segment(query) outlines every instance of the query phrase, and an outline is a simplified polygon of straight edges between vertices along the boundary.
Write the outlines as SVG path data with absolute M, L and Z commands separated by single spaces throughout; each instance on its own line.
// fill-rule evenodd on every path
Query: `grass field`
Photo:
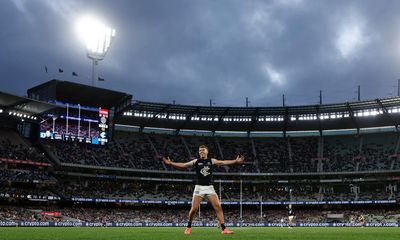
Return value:
M 169 228 L 165 227 L 149 228 L 88 228 L 84 227 L 58 228 L 38 227 L 14 228 L 6 227 L 0 229 L 0 239 L 3 240 L 60 240 L 74 239 L 85 240 L 131 240 L 135 239 L 154 240 L 165 240 L 196 239 L 200 240 L 209 239 L 216 240 L 221 239 L 262 240 L 279 240 L 283 239 L 294 240 L 320 240 L 324 239 L 331 240 L 335 239 L 340 240 L 353 240 L 357 239 L 364 240 L 371 240 L 382 239 L 389 240 L 400 239 L 400 228 L 327 228 L 323 227 L 313 228 L 270 228 L 231 228 L 236 232 L 232 235 L 221 235 L 217 228 L 193 228 L 191 236 L 185 236 L 183 233 L 184 228 Z

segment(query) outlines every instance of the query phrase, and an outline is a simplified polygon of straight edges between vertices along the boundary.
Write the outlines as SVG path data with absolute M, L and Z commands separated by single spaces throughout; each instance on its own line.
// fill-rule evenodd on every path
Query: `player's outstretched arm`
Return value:
M 174 162 L 168 157 L 167 158 L 163 156 L 162 158 L 162 162 L 163 161 L 165 165 L 173 167 L 179 169 L 186 169 L 190 167 L 191 165 L 192 167 L 192 161 L 186 163 Z
M 219 166 L 226 166 L 230 165 L 239 164 L 243 163 L 245 159 L 243 155 L 239 155 L 235 158 L 237 159 L 231 160 L 219 160 L 213 159 L 213 164 Z

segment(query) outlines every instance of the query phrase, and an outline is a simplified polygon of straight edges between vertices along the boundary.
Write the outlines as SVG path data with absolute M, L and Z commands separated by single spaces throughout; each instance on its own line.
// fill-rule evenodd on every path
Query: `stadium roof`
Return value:
M 400 107 L 400 97 L 377 99 L 365 101 L 315 105 L 271 107 L 219 107 L 197 106 L 170 104 L 146 102 L 138 101 L 132 104 L 132 108 L 130 113 L 120 117 L 116 123 L 146 127 L 170 128 L 179 130 L 186 129 L 218 131 L 299 131 L 335 129 L 354 129 L 387 126 L 398 126 L 400 122 L 400 114 L 389 114 L 392 108 Z M 363 111 L 373 111 L 379 113 L 369 118 L 359 118 L 359 113 L 362 116 Z M 292 118 L 296 120 L 304 116 L 312 116 L 313 119 L 306 119 L 309 121 L 294 121 Z M 137 116 L 135 113 L 150 114 L 150 117 Z M 328 119 L 321 118 L 322 114 L 328 116 Z M 348 115 L 345 117 L 335 117 L 340 115 Z M 332 119 L 330 115 L 335 115 Z M 170 116 L 174 116 L 171 121 Z M 202 118 L 207 119 L 202 122 Z
M 252 116 L 259 115 L 257 116 L 272 115 L 280 115 L 288 113 L 291 114 L 301 114 L 324 113 L 348 111 L 349 106 L 353 111 L 374 108 L 381 108 L 380 101 L 385 107 L 400 106 L 400 97 L 393 97 L 395 98 L 379 99 L 356 102 L 349 102 L 333 104 L 310 105 L 296 106 L 268 107 L 220 107 L 198 106 L 171 104 L 136 101 L 133 105 L 133 109 L 139 111 L 162 112 L 188 114 L 195 113 L 199 115 L 211 115 L 216 116 L 220 115 L 229 116 Z
M 53 104 L 39 101 L 27 98 L 14 95 L 8 93 L 0 92 L 0 107 L 4 112 L 8 111 L 31 115 L 38 115 L 51 110 L 58 108 L 58 106 Z
M 132 97 L 131 95 L 125 93 L 81 84 L 54 79 L 34 87 L 27 90 L 28 95 L 30 98 L 48 102 L 49 101 L 59 101 L 65 103 L 80 104 L 84 106 L 95 107 L 101 107 L 109 109 L 120 104 L 122 102 L 127 100 L 131 101 Z

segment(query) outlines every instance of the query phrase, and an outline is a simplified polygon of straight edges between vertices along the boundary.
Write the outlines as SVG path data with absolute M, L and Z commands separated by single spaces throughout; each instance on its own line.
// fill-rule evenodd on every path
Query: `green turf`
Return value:
M 208 239 L 216 240 L 221 239 L 259 240 L 276 240 L 280 239 L 291 240 L 321 240 L 325 239 L 330 240 L 334 239 L 341 240 L 353 240 L 357 239 L 364 240 L 371 240 L 382 239 L 389 240 L 400 239 L 400 228 L 328 228 L 324 227 L 314 228 L 294 228 L 290 229 L 286 228 L 231 228 L 236 232 L 232 235 L 221 235 L 217 228 L 199 228 L 193 227 L 191 236 L 185 236 L 183 233 L 184 228 L 169 228 L 165 227 L 149 228 L 92 228 L 80 227 L 62 228 L 36 227 L 16 228 L 6 227 L 0 229 L 0 239 L 3 240 L 60 240 L 74 239 L 85 240 L 125 240 L 142 239 L 161 240 L 197 239 L 201 240 Z

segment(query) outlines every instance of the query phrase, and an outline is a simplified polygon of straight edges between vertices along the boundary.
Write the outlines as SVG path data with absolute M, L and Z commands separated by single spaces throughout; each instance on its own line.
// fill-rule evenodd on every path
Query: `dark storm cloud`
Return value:
M 75 35 L 74 25 L 79 16 L 89 13 L 95 14 L 117 29 L 117 35 L 106 58 L 99 65 L 100 75 L 107 80 L 99 86 L 133 94 L 135 99 L 159 102 L 171 102 L 206 105 L 210 98 L 218 105 L 242 106 L 248 96 L 252 106 L 265 106 L 280 105 L 282 93 L 286 95 L 287 104 L 293 105 L 318 103 L 319 90 L 323 91 L 324 102 L 352 101 L 356 96 L 357 85 L 361 85 L 363 99 L 395 95 L 400 63 L 400 17 L 397 13 L 400 6 L 399 1 L 312 1 L 302 0 L 244 1 L 235 0 L 193 1 L 176 0 L 162 1 L 102 1 L 11 0 L 2 2 L 0 10 L 2 26 L 1 39 L 2 53 L 0 57 L 2 90 L 23 96 L 28 88 L 54 78 L 90 84 L 91 62 L 86 58 L 84 48 Z M 78 72 L 79 77 L 72 78 L 72 71 Z M 58 74 L 58 68 L 64 68 L 64 74 Z M 45 73 L 44 66 L 48 67 L 49 73 Z

